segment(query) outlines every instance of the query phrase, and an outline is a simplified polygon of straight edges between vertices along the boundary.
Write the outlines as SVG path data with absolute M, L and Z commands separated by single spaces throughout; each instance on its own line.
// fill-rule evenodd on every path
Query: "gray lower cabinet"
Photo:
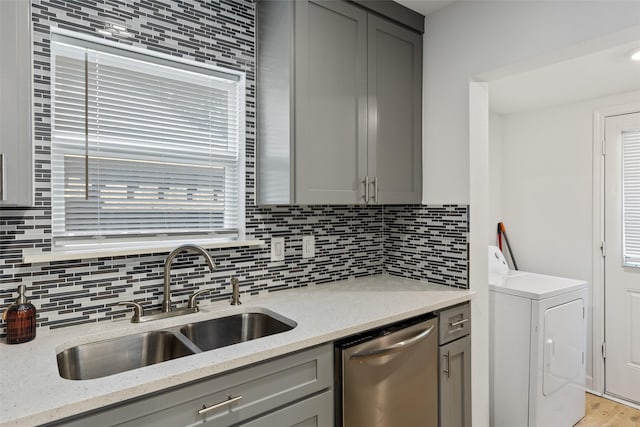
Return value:
M 240 370 L 169 390 L 137 400 L 103 409 L 99 411 L 62 421 L 58 425 L 73 426 L 101 425 L 138 427 L 143 426 L 166 427 L 193 426 L 234 426 L 238 425 L 271 427 L 308 426 L 329 427 L 333 425 L 333 346 L 328 344 L 251 366 Z M 198 412 L 206 408 L 214 408 L 204 413 Z
M 416 203 L 421 201 L 421 153 L 422 35 L 347 1 L 302 0 L 293 2 L 262 0 L 257 5 L 258 70 L 257 74 L 258 166 L 258 203 L 263 204 L 313 204 Z
M 470 381 L 471 377 L 471 338 L 468 336 L 445 345 L 440 348 L 440 359 L 442 368 L 440 374 L 440 426 L 445 427 L 471 427 L 471 401 L 470 397 L 471 387 Z
M 439 314 L 440 334 L 439 363 L 440 367 L 439 382 L 439 399 L 440 427 L 471 427 L 471 354 L 470 307 L 467 303 L 443 311 Z
M 33 206 L 33 154 L 32 131 L 32 62 L 30 1 L 20 0 L 0 0 L 0 206 Z

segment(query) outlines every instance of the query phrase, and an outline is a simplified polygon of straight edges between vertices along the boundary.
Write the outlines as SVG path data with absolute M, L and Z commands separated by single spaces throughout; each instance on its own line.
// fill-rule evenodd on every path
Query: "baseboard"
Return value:
M 586 391 L 590 391 L 593 390 L 593 377 L 591 376 L 586 376 L 585 379 L 585 387 Z
M 619 403 L 630 407 L 635 409 L 640 410 L 640 405 L 634 402 L 631 402 L 605 393 L 602 397 Z
M 617 402 L 618 403 L 625 405 L 637 410 L 640 410 L 640 405 L 634 402 L 628 401 L 615 396 L 610 395 L 605 393 L 601 393 L 593 390 L 587 389 L 586 388 L 586 392 L 602 398 Z

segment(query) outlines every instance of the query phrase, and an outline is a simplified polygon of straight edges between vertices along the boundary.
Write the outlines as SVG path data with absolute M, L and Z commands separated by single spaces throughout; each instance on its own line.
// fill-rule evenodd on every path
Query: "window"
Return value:
M 640 130 L 622 131 L 623 159 L 623 261 L 624 265 L 629 266 L 640 267 Z
M 244 114 L 245 96 L 244 75 L 131 48 L 126 49 L 55 33 L 52 38 L 52 230 L 55 246 L 69 246 L 87 243 L 184 239 L 188 237 L 241 239 L 244 225 Z

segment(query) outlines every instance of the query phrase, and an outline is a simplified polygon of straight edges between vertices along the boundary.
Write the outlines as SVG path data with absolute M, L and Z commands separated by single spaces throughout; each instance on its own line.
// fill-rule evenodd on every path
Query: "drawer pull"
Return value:
M 210 406 L 208 407 L 204 405 L 202 409 L 198 411 L 198 414 L 202 415 L 208 412 L 241 400 L 244 397 L 241 395 L 234 397 L 229 396 L 227 400 L 218 403 Z
M 467 318 L 454 322 L 449 322 L 449 326 L 450 328 L 454 328 L 462 325 L 467 322 L 468 322 L 468 319 Z M 462 328 L 457 328 L 460 329 Z

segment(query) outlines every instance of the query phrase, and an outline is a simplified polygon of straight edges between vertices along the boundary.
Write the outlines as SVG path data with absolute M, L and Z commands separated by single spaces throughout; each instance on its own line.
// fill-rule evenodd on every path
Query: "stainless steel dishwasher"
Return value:
M 438 319 L 433 315 L 425 315 L 342 340 L 336 344 L 336 425 L 346 427 L 436 427 L 438 423 Z

